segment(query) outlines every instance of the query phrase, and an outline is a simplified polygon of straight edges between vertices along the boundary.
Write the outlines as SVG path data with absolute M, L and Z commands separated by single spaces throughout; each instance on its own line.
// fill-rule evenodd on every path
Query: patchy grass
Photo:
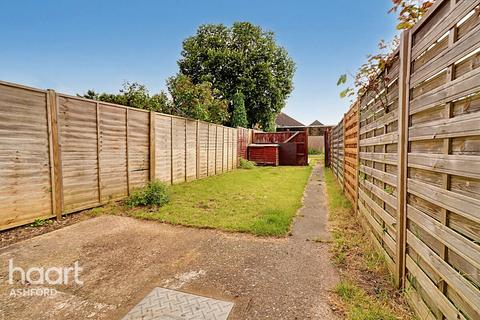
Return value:
M 335 291 L 337 294 L 348 307 L 349 311 L 347 317 L 348 319 L 369 320 L 396 320 L 397 316 L 390 309 L 387 304 L 379 299 L 373 299 L 361 288 L 349 280 L 343 280 L 336 286 Z
M 412 319 L 413 315 L 407 305 L 402 293 L 394 288 L 392 280 L 388 271 L 384 257 L 376 251 L 374 245 L 369 237 L 364 231 L 349 201 L 344 195 L 331 170 L 324 169 L 330 221 L 332 228 L 332 259 L 339 269 L 342 280 L 337 286 L 335 291 L 340 301 L 340 306 L 344 309 L 346 318 L 351 320 Z
M 314 166 L 319 162 L 325 161 L 324 160 L 324 155 L 322 152 L 321 154 L 309 155 L 308 157 L 309 165 Z
M 125 214 L 139 218 L 203 228 L 216 228 L 229 231 L 246 232 L 262 236 L 285 236 L 289 231 L 291 222 L 297 211 L 301 206 L 301 199 L 312 168 L 308 167 L 257 167 L 247 170 L 241 169 L 203 179 L 171 186 L 167 189 L 171 201 L 160 208 L 152 209 L 139 208 L 133 209 L 124 208 Z

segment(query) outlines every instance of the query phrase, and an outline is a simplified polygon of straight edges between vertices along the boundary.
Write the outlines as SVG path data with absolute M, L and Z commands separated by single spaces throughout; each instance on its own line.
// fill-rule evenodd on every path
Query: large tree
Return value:
M 246 112 L 244 100 L 245 98 L 243 94 L 244 93 L 238 92 L 234 95 L 233 100 L 233 107 L 231 119 L 231 123 L 230 121 L 232 127 L 242 127 L 246 128 L 248 125 L 247 115 Z
M 182 116 L 220 124 L 225 124 L 228 119 L 228 114 L 227 107 L 228 103 L 226 100 L 217 98 L 218 94 L 217 90 L 213 89 L 211 83 L 207 82 L 203 82 L 199 84 L 193 84 L 190 78 L 184 75 L 178 75 L 168 79 L 167 82 L 168 89 L 172 97 L 173 113 Z
M 293 77 L 295 69 L 295 64 L 284 48 L 276 44 L 273 33 L 247 22 L 239 22 L 230 27 L 220 24 L 210 24 L 200 26 L 195 35 L 186 39 L 183 43 L 182 57 L 178 62 L 181 74 L 189 76 L 196 85 L 205 82 L 211 83 L 214 89 L 218 90 L 222 98 L 227 99 L 231 103 L 236 92 L 241 91 L 244 95 L 249 126 L 259 126 L 265 129 L 270 128 L 276 116 L 285 105 L 285 101 L 293 89 Z

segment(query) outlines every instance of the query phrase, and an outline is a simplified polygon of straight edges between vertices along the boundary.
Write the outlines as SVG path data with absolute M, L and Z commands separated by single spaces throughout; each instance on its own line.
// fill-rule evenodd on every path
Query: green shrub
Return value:
M 314 149 L 313 148 L 309 148 L 308 150 L 308 154 L 311 155 L 318 155 L 322 154 L 322 152 Z
M 169 202 L 169 198 L 166 187 L 161 181 L 156 180 L 151 182 L 145 187 L 137 190 L 132 193 L 130 197 L 125 201 L 126 205 L 131 207 L 142 206 L 155 206 L 159 207 Z
M 256 166 L 255 162 L 251 161 L 241 158 L 240 157 L 240 162 L 239 167 L 243 169 L 252 169 Z

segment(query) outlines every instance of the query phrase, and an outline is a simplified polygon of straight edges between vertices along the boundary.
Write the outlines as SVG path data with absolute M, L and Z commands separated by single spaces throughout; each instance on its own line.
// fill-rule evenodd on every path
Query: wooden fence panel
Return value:
M 186 144 L 187 148 L 186 161 L 186 180 L 189 181 L 195 180 L 197 177 L 197 121 L 193 120 L 186 120 Z
M 138 110 L 128 109 L 128 157 L 129 179 L 129 185 L 130 191 L 136 188 L 142 187 L 149 182 L 150 155 L 150 147 L 149 130 L 150 132 L 149 119 L 150 115 L 149 112 Z
M 228 128 L 229 133 L 228 146 L 229 151 L 228 156 L 229 154 L 228 161 L 228 170 L 231 171 L 236 165 L 235 166 L 236 161 L 234 158 L 234 147 L 233 140 L 236 139 L 236 133 L 234 129 L 232 128 Z
M 344 185 L 344 133 L 343 118 L 332 130 L 331 151 L 332 149 L 332 165 L 333 171 L 343 189 Z
M 100 124 L 97 127 L 97 103 L 92 101 L 76 99 L 74 98 L 61 96 L 58 98 L 59 106 L 59 119 L 62 147 L 62 161 L 64 200 L 64 212 L 71 212 L 83 208 L 87 208 L 95 206 L 101 203 L 101 194 L 99 191 L 99 155 L 102 151 L 102 146 L 98 146 L 98 137 L 101 131 Z
M 433 311 L 432 317 L 452 319 L 480 319 L 480 174 L 480 42 L 480 0 L 465 1 L 438 1 L 429 13 L 428 19 L 423 19 L 412 31 L 410 91 L 408 139 L 407 204 L 407 267 L 408 286 L 420 299 L 420 303 L 415 304 L 417 310 L 424 309 Z
M 101 202 L 106 202 L 122 198 L 128 195 L 127 180 L 127 167 L 126 130 L 126 109 L 100 103 L 99 105 L 100 125 L 100 150 L 99 154 L 100 160 L 100 174 Z
M 398 203 L 397 199 L 398 177 L 398 107 L 399 89 L 398 85 L 399 67 L 399 51 L 394 54 L 391 63 L 382 77 L 388 79 L 384 93 L 378 95 L 367 92 L 360 100 L 359 156 L 358 201 L 357 208 L 375 238 L 375 242 L 386 257 L 387 264 L 393 274 L 397 260 L 396 253 Z M 378 86 L 385 86 L 384 82 L 380 81 Z M 379 92 L 383 89 L 377 88 L 373 92 Z
M 223 170 L 224 172 L 228 171 L 228 162 L 229 150 L 228 145 L 229 133 L 228 128 L 224 127 L 223 128 L 223 138 L 224 136 L 223 145 Z
M 236 128 L 232 128 L 232 169 L 235 169 L 238 165 L 238 141 L 237 136 L 238 138 L 238 133 Z
M 356 203 L 357 195 L 357 190 L 358 144 L 359 105 L 356 102 L 345 115 L 344 120 L 344 186 L 346 194 L 352 203 Z
M 208 135 L 208 175 L 215 175 L 216 165 L 216 126 L 212 124 L 209 124 Z
M 209 131 L 209 127 L 208 123 L 199 122 L 199 158 L 199 178 L 205 178 L 208 174 L 208 161 L 209 163 L 208 156 L 209 156 L 208 149 Z
M 169 116 L 158 114 L 156 114 L 155 125 L 155 142 L 156 168 L 155 170 L 157 179 L 166 183 L 171 183 L 172 179 L 171 172 L 172 174 L 172 164 L 171 141 L 172 137 L 171 132 L 172 118 Z
M 185 181 L 186 177 L 185 164 L 186 166 L 186 147 L 185 143 L 186 139 L 186 124 L 185 119 L 182 118 L 172 117 L 172 183 L 177 183 Z
M 238 136 L 237 140 L 238 146 L 237 150 L 239 160 L 240 158 L 247 159 L 247 150 L 249 142 L 250 135 L 250 131 L 249 129 L 241 128 L 237 128 L 237 132 Z
M 128 196 L 133 189 L 141 187 L 151 180 L 158 179 L 166 183 L 178 183 L 205 177 L 236 168 L 238 159 L 237 144 L 238 135 L 235 129 L 199 121 L 56 93 L 52 90 L 41 90 L 4 82 L 0 83 L 0 178 L 3 183 L 0 187 L 0 230 L 26 224 L 38 219 L 44 219 L 90 208 Z
M 223 127 L 221 126 L 215 126 L 216 134 L 216 139 L 215 160 L 215 173 L 217 174 L 223 172 L 222 170 L 223 160 L 223 154 L 222 156 L 223 150 Z
M 51 173 L 52 162 L 50 152 L 47 96 L 45 91 L 2 83 L 0 87 L 0 182 L 0 229 L 5 229 L 29 223 L 37 219 L 53 217 Z

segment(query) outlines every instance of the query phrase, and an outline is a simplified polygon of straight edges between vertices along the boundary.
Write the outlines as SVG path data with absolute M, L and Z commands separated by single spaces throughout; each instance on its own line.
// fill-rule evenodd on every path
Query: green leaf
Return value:
M 342 84 L 346 83 L 347 79 L 347 75 L 346 74 L 342 74 L 339 78 L 337 82 L 337 86 L 341 85 Z
M 411 23 L 407 22 L 402 22 L 398 24 L 396 28 L 398 29 L 396 30 L 400 30 L 409 29 L 413 26 Z
M 340 91 L 340 96 L 341 98 L 345 98 L 353 95 L 354 94 L 352 89 L 350 88 L 348 88 L 346 89 L 341 92 Z

